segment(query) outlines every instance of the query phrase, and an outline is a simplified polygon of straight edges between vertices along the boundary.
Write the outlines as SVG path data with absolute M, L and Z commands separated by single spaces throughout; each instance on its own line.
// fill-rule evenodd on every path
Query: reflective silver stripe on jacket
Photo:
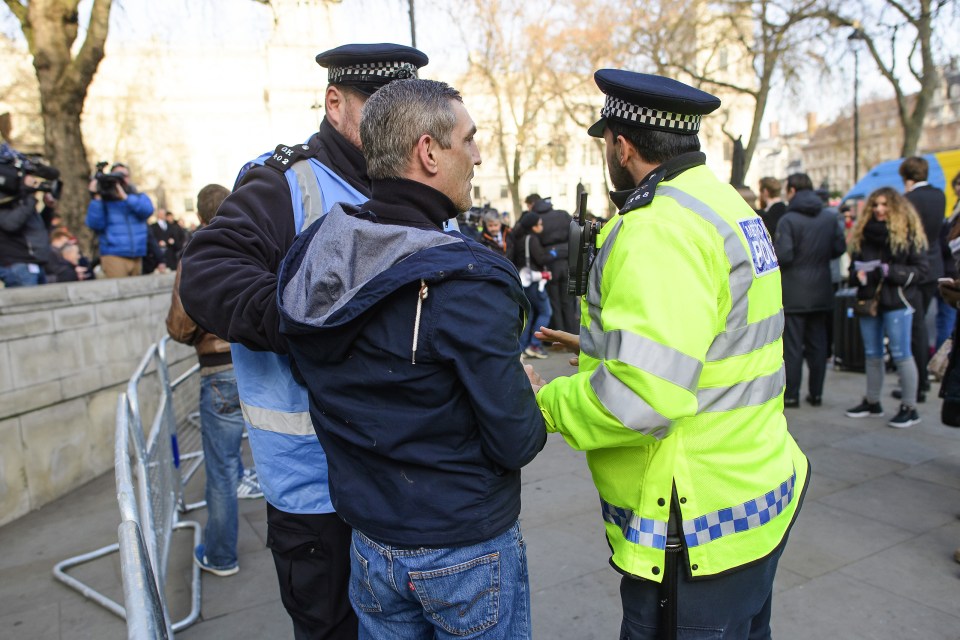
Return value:
M 317 178 L 308 160 L 302 160 L 292 164 L 291 168 L 296 175 L 301 194 L 302 207 L 304 218 L 300 231 L 306 230 L 315 220 L 325 215 L 324 202 Z
M 714 412 L 724 412 L 750 406 L 759 406 L 780 395 L 785 387 L 785 370 L 783 366 L 775 373 L 739 383 L 726 387 L 702 388 L 697 391 L 699 413 Z
M 250 426 L 258 429 L 286 435 L 300 436 L 315 435 L 315 433 L 310 416 L 308 412 L 282 412 L 246 404 L 241 399 L 241 406 L 244 419 Z
M 712 362 L 750 353 L 776 341 L 781 337 L 784 329 L 784 315 L 782 310 L 778 310 L 777 314 L 736 329 L 725 331 L 717 336 L 707 352 L 706 361 Z
M 609 412 L 613 415 L 625 426 L 635 431 L 661 439 L 667 436 L 673 423 L 658 412 L 632 390 L 609 371 L 602 362 L 590 377 L 590 383 L 598 399 Z
M 667 522 L 642 517 L 630 510 L 610 504 L 601 498 L 602 513 L 604 520 L 615 525 L 621 529 L 626 540 L 632 543 L 661 550 L 665 549 L 667 533 Z
M 753 281 L 752 260 L 741 242 L 739 233 L 725 220 L 706 204 L 685 192 L 671 186 L 657 186 L 656 197 L 668 197 L 675 200 L 679 205 L 695 213 L 713 225 L 722 237 L 725 251 L 731 266 L 729 281 L 731 300 L 731 309 L 727 317 L 726 326 L 727 332 L 747 325 L 748 311 L 748 300 L 747 293 Z
M 735 506 L 722 509 L 683 522 L 682 527 L 687 548 L 703 545 L 726 535 L 757 528 L 765 524 L 781 513 L 793 499 L 796 480 L 796 470 L 792 476 L 772 490 L 757 498 Z
M 592 328 L 581 336 L 581 351 L 599 360 L 616 360 L 640 369 L 692 392 L 696 391 L 698 381 L 703 364 L 697 359 L 650 339 L 625 330 L 617 330 L 606 332 L 595 332 Z

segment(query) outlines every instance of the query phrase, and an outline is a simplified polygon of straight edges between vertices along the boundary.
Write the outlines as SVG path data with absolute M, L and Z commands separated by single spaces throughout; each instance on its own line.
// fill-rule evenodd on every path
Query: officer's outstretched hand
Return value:
M 945 278 L 941 278 L 938 282 L 939 291 L 942 298 L 951 306 L 955 308 L 960 307 L 960 280 Z
M 577 355 L 569 359 L 570 366 L 578 366 L 579 360 L 580 343 L 578 335 L 541 326 L 539 330 L 533 333 L 539 340 L 555 342 L 560 344 L 569 351 Z

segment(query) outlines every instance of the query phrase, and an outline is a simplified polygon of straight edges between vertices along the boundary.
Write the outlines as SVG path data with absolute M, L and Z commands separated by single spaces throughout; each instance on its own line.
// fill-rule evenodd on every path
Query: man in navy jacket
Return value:
M 311 418 L 328 458 L 331 497 L 337 513 L 354 528 L 350 596 L 360 621 L 360 638 L 433 637 L 434 633 L 524 639 L 530 636 L 529 586 L 518 517 L 520 508 L 520 468 L 532 460 L 545 444 L 545 426 L 532 389 L 533 380 L 520 363 L 518 337 L 529 310 L 515 269 L 506 259 L 455 232 L 443 233 L 443 223 L 470 207 L 474 166 L 482 161 L 473 138 L 477 130 L 455 89 L 434 80 L 404 80 L 381 88 L 364 106 L 359 128 L 372 185 L 372 198 L 360 207 L 340 203 L 299 237 L 284 260 L 278 285 L 281 326 L 294 362 L 309 390 Z

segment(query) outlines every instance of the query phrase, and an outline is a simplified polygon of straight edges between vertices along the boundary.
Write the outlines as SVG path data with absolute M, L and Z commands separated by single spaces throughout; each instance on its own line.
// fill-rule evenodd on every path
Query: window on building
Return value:
M 500 198 L 505 198 L 509 197 L 509 190 L 508 185 L 502 185 L 500 189 Z
M 478 202 L 481 198 L 481 191 L 480 186 L 476 185 L 473 188 L 473 196 L 474 200 L 478 200 Z
M 185 212 L 194 212 L 195 208 L 193 199 L 188 197 L 189 198 L 184 198 L 184 208 Z

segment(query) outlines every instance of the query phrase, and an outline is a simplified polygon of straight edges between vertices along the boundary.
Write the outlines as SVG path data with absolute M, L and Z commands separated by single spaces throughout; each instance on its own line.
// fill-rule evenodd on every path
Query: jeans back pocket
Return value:
M 435 622 L 450 634 L 464 636 L 485 630 L 497 624 L 499 613 L 500 585 L 500 554 L 496 552 L 450 567 L 427 571 L 410 571 L 409 575 L 423 608 Z

